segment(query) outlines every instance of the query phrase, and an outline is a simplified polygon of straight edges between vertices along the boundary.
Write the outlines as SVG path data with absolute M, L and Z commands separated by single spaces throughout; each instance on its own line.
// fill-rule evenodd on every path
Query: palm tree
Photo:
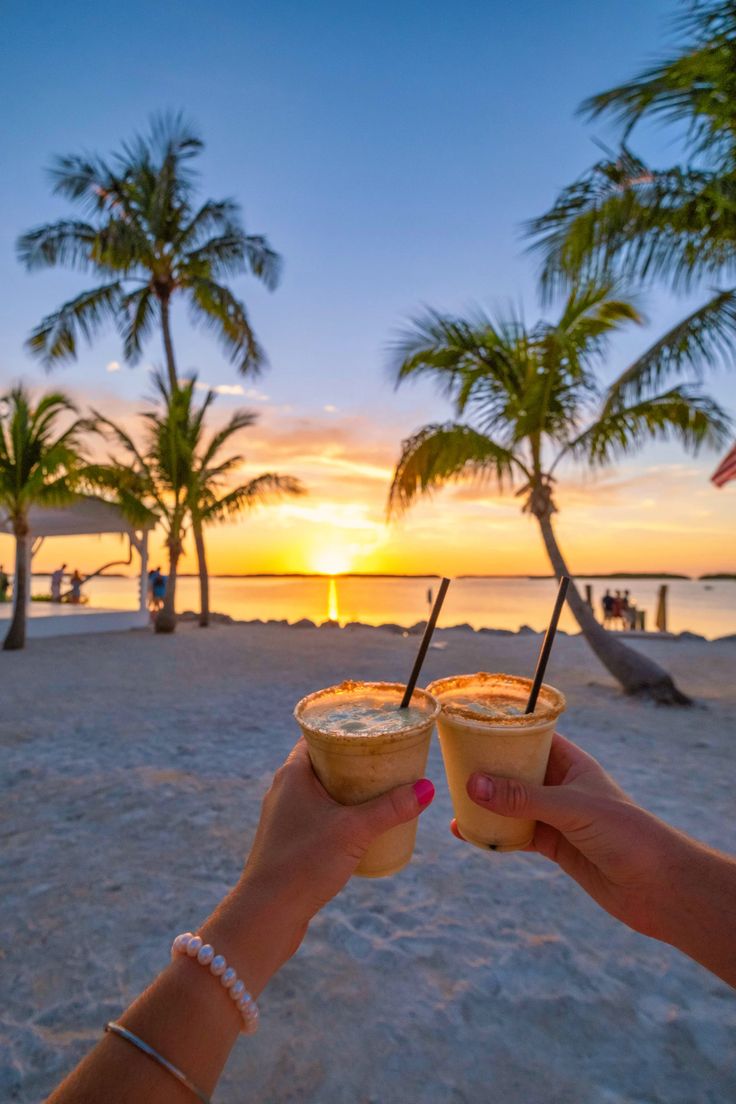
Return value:
M 157 632 L 171 633 L 176 629 L 175 602 L 178 566 L 183 549 L 187 517 L 187 493 L 193 462 L 186 429 L 191 417 L 193 382 L 170 389 L 166 380 L 160 373 L 154 373 L 155 401 L 161 400 L 162 407 L 143 412 L 144 438 L 142 446 L 138 446 L 128 432 L 108 418 L 95 412 L 97 427 L 108 434 L 124 450 L 125 460 L 114 458 L 106 465 L 97 465 L 90 470 L 90 476 L 98 487 L 114 491 L 118 504 L 130 520 L 155 518 L 163 525 L 168 556 L 168 571 L 164 603 L 156 618 L 155 627 Z
M 692 3 L 680 21 L 681 43 L 676 55 L 647 69 L 630 82 L 587 99 L 580 110 L 592 119 L 609 113 L 625 127 L 620 151 L 608 155 L 562 193 L 550 210 L 527 225 L 535 250 L 543 255 L 542 283 L 547 295 L 578 281 L 615 275 L 644 280 L 662 279 L 675 289 L 688 290 L 704 280 L 711 286 L 708 300 L 665 335 L 671 350 L 670 358 L 655 361 L 658 379 L 690 369 L 695 353 L 701 366 L 721 360 L 730 366 L 736 325 L 736 218 L 736 5 L 713 1 Z M 688 164 L 652 169 L 627 145 L 632 131 L 640 120 L 672 123 L 685 129 Z M 635 381 L 645 386 L 658 381 L 647 372 Z
M 221 459 L 222 450 L 236 434 L 254 424 L 257 415 L 245 410 L 236 411 L 219 431 L 214 432 L 206 444 L 204 440 L 204 423 L 207 410 L 216 396 L 210 390 L 198 410 L 192 408 L 187 432 L 189 439 L 188 452 L 194 458 L 187 490 L 186 506 L 189 512 L 197 555 L 200 586 L 200 609 L 199 626 L 206 627 L 209 623 L 209 582 L 204 534 L 206 526 L 232 518 L 244 511 L 283 495 L 299 495 L 304 493 L 304 488 L 298 479 L 276 473 L 264 473 L 243 484 L 227 490 L 227 478 L 243 461 L 243 457 L 235 454 Z
M 73 502 L 85 468 L 80 442 L 82 431 L 91 428 L 90 422 L 76 416 L 77 409 L 63 393 L 51 392 L 43 395 L 34 406 L 32 398 L 23 386 L 19 384 L 0 400 L 0 506 L 11 522 L 16 544 L 13 618 L 3 646 L 5 650 L 23 649 L 25 643 L 30 561 L 29 534 L 29 511 L 32 506 L 62 506 Z M 63 429 L 59 423 L 69 416 L 73 420 Z
M 26 232 L 18 241 L 19 257 L 29 271 L 61 265 L 95 273 L 100 283 L 72 298 L 42 320 L 31 334 L 27 347 L 48 367 L 76 358 L 80 335 L 90 342 L 104 323 L 113 320 L 121 335 L 125 359 L 133 364 L 141 357 L 143 343 L 160 324 L 170 391 L 176 389 L 177 373 L 171 330 L 171 305 L 178 297 L 188 304 L 192 320 L 213 330 L 230 358 L 242 373 L 256 373 L 266 362 L 243 305 L 222 280 L 249 271 L 271 289 L 279 282 L 280 259 L 263 236 L 245 233 L 237 204 L 229 199 L 196 203 L 196 178 L 190 163 L 204 145 L 179 114 L 154 117 L 149 135 L 136 137 L 109 160 L 91 154 L 57 157 L 50 169 L 54 192 L 80 205 L 86 217 L 61 219 Z
M 457 419 L 470 415 L 470 420 L 428 425 L 404 441 L 389 495 L 389 514 L 403 512 L 420 494 L 427 494 L 451 480 L 473 477 L 494 479 L 500 489 L 521 482 L 516 494 L 524 498 L 523 510 L 536 519 L 555 575 L 572 575 L 557 542 L 553 526 L 555 474 L 563 460 L 579 461 L 594 469 L 610 464 L 619 456 L 630 454 L 647 441 L 673 437 L 691 451 L 722 441 L 729 421 L 717 404 L 690 386 L 679 386 L 660 392 L 648 385 L 636 399 L 628 399 L 629 369 L 603 393 L 593 372 L 613 333 L 627 323 L 642 321 L 634 304 L 615 296 L 611 285 L 590 285 L 572 291 L 557 323 L 540 322 L 530 330 L 516 318 L 495 323 L 481 313 L 469 319 L 429 312 L 416 320 L 395 345 L 393 363 L 397 384 L 417 376 L 431 376 L 454 404 Z M 591 648 L 628 693 L 651 697 L 660 702 L 684 703 L 689 701 L 663 669 L 604 630 L 573 584 L 566 599 Z M 640 361 L 667 356 L 668 349 L 655 346 Z

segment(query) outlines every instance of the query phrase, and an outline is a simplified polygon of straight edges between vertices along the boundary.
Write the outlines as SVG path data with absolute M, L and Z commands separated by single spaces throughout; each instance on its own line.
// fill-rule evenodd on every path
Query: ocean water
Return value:
M 360 621 L 374 625 L 388 622 L 409 626 L 427 617 L 429 589 L 436 595 L 437 578 L 357 578 L 343 575 L 335 578 L 285 576 L 276 578 L 211 578 L 210 608 L 239 620 L 266 619 L 293 621 L 306 618 L 319 622 L 332 618 L 341 622 Z M 557 589 L 553 579 L 455 579 L 448 592 L 439 622 L 440 627 L 468 623 L 475 628 L 486 627 L 517 630 L 525 624 L 540 632 L 546 626 Z M 593 587 L 594 610 L 600 616 L 600 599 L 606 589 L 628 589 L 637 606 L 646 612 L 647 628 L 654 629 L 658 587 L 662 581 L 668 584 L 668 629 L 675 633 L 688 630 L 710 638 L 736 633 L 736 582 L 683 580 L 588 580 L 582 577 L 576 581 L 581 588 L 589 581 Z M 137 579 L 97 578 L 84 588 L 93 608 L 132 609 L 137 606 Z M 198 579 L 186 577 L 178 580 L 177 609 L 198 609 Z M 32 587 L 34 594 L 48 593 L 48 577 L 34 576 Z M 567 608 L 563 611 L 560 628 L 574 633 L 578 628 Z

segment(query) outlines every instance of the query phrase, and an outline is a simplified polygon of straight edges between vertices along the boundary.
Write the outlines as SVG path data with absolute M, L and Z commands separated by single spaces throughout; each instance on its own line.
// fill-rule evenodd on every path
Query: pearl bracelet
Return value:
M 242 1031 L 247 1034 L 253 1034 L 257 1030 L 259 1021 L 259 1012 L 256 1004 L 233 968 L 228 966 L 225 958 L 221 955 L 216 955 L 213 946 L 204 944 L 202 938 L 190 932 L 180 933 L 174 940 L 171 949 L 172 960 L 178 955 L 187 955 L 201 965 L 207 967 L 214 976 L 218 978 L 242 1016 L 244 1025 Z

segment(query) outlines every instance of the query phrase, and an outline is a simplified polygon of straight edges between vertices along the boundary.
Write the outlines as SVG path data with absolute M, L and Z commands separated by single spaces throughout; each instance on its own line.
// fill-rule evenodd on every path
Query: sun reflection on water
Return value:
M 339 621 L 339 611 L 337 589 L 335 577 L 330 577 L 328 587 L 328 619 L 331 621 Z

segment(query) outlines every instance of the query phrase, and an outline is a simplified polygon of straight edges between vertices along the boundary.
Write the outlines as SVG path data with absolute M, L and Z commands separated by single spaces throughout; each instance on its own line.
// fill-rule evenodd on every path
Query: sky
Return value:
M 52 195 L 45 171 L 53 154 L 90 150 L 108 153 L 146 126 L 154 110 L 183 110 L 207 143 L 200 161 L 202 196 L 237 198 L 248 230 L 264 234 L 284 258 L 284 279 L 272 294 L 249 276 L 232 281 L 270 360 L 259 379 L 240 378 L 209 333 L 192 329 L 183 309 L 173 315 L 179 367 L 219 390 L 213 425 L 244 405 L 258 413 L 258 423 L 242 435 L 243 478 L 274 470 L 301 478 L 309 494 L 264 508 L 209 533 L 209 562 L 213 572 L 332 571 L 544 574 L 548 568 L 539 536 L 515 499 L 476 485 L 451 486 L 387 527 L 385 498 L 401 441 L 422 425 L 449 417 L 449 406 L 427 383 L 394 390 L 387 368 L 387 346 L 403 323 L 425 305 L 458 312 L 479 303 L 491 311 L 522 310 L 529 321 L 540 315 L 536 260 L 527 253 L 522 227 L 600 155 L 595 139 L 614 144 L 616 131 L 604 123 L 587 124 L 574 114 L 582 98 L 628 77 L 667 48 L 673 0 L 459 1 L 452 6 L 432 0 L 371 3 L 294 2 L 128 3 L 122 9 L 74 0 L 62 5 L 41 0 L 33 4 L 5 3 L 0 54 L 3 161 L 0 188 L 0 390 L 20 378 L 36 389 L 63 387 L 83 406 L 93 405 L 133 429 L 150 389 L 147 374 L 163 360 L 159 340 L 152 338 L 138 367 L 123 365 L 121 345 L 111 329 L 49 378 L 23 347 L 29 332 L 45 313 L 89 284 L 90 277 L 60 269 L 26 274 L 15 259 L 18 233 L 72 212 L 67 203 Z M 719 456 L 688 457 L 675 445 L 654 446 L 599 477 L 564 469 L 558 495 L 560 540 L 574 571 L 732 571 L 736 549 L 736 483 L 718 492 L 708 481 Z M 617 340 L 600 376 L 609 380 L 708 290 L 686 300 L 653 288 L 644 298 L 650 325 Z M 33 566 L 39 571 L 62 559 L 90 571 L 119 547 L 111 537 L 46 542 Z M 656 164 L 674 162 L 679 151 L 670 132 L 645 129 L 635 147 Z M 707 382 L 711 393 L 735 413 L 733 376 L 714 371 Z M 12 557 L 10 539 L 0 537 L 0 560 Z M 188 544 L 183 570 L 194 570 L 194 552 Z

